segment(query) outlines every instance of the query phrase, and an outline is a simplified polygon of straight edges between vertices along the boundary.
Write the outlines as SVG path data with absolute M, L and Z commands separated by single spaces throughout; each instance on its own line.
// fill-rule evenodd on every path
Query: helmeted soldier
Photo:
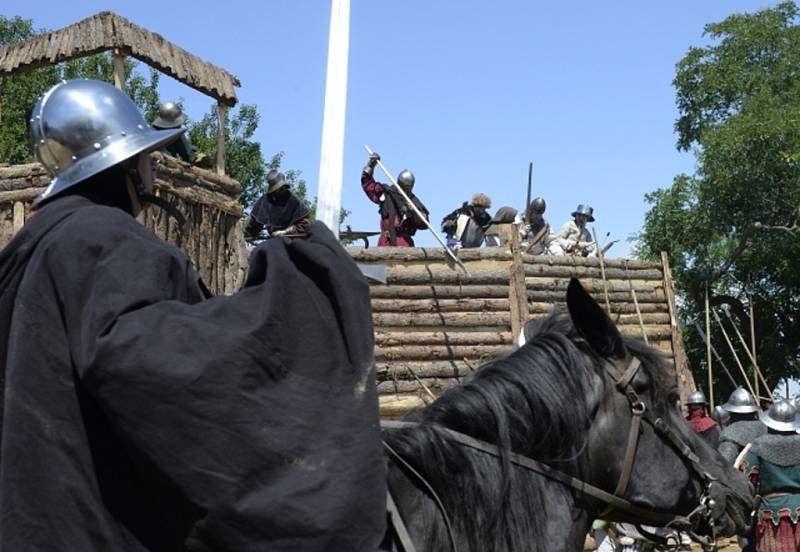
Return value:
M 595 244 L 589 231 L 586 227 L 587 222 L 594 222 L 593 209 L 590 205 L 579 204 L 576 209 L 571 214 L 573 220 L 566 222 L 555 236 L 555 240 L 561 249 L 561 254 L 587 256 L 594 250 Z
M 686 403 L 688 414 L 686 418 L 694 430 L 703 437 L 704 440 L 716 449 L 719 443 L 720 433 L 718 425 L 708 414 L 708 402 L 702 390 L 695 390 L 688 395 Z
M 751 443 L 757 438 L 766 432 L 766 427 L 757 420 L 760 410 L 753 397 L 745 388 L 738 387 L 730 396 L 727 402 L 722 406 L 730 415 L 730 424 L 724 428 L 720 436 L 720 443 L 718 449 L 722 456 L 732 463 L 747 444 Z
M 172 101 L 168 101 L 161 104 L 156 118 L 151 125 L 159 130 L 182 129 L 185 123 L 187 118 L 181 107 L 178 103 Z M 195 151 L 189 140 L 187 133 L 183 132 L 177 139 L 171 142 L 164 147 L 167 153 L 191 163 L 195 161 Z
M 756 492 L 761 498 L 757 511 L 755 535 L 755 548 L 756 552 L 777 551 L 796 551 L 800 545 L 798 525 L 798 516 L 800 516 L 800 436 L 796 433 L 800 426 L 797 411 L 793 403 L 787 400 L 782 400 L 773 404 L 768 411 L 761 414 L 761 420 L 767 429 L 767 433 L 755 439 L 750 450 L 745 456 L 742 467 L 756 488 Z
M 399 191 L 394 187 L 375 181 L 373 177 L 374 168 L 380 158 L 377 153 L 373 153 L 362 171 L 361 180 L 362 188 L 370 200 L 379 205 L 381 235 L 378 241 L 378 246 L 387 246 L 410 247 L 414 246 L 413 236 L 418 229 L 425 229 L 429 213 L 426 207 L 413 192 L 415 178 L 412 172 L 407 169 L 400 172 L 397 178 L 397 183 L 409 197 L 417 209 L 425 216 L 425 220 L 420 219 Z
M 442 219 L 441 228 L 448 240 L 448 246 L 454 249 L 480 247 L 483 241 L 485 232 L 492 218 L 487 210 L 491 207 L 491 199 L 483 193 L 474 194 L 470 203 L 464 202 L 461 207 L 457 208 Z
M 534 255 L 549 254 L 561 254 L 561 249 L 556 241 L 549 224 L 544 218 L 544 214 L 546 210 L 546 202 L 543 197 L 538 197 L 531 201 L 528 207 L 525 219 L 520 221 L 520 231 L 522 242 L 523 251 Z
M 310 223 L 308 207 L 292 193 L 283 173 L 273 169 L 267 175 L 266 193 L 257 200 L 253 207 L 245 229 L 245 234 L 251 238 L 257 238 L 265 227 L 272 238 L 287 235 L 296 236 L 303 236 Z
M 281 551 L 376 550 L 385 531 L 385 475 L 381 452 L 368 285 L 355 264 L 323 224 L 313 224 L 304 240 L 268 240 L 254 250 L 242 292 L 209 300 L 188 257 L 132 218 L 152 196 L 153 176 L 150 153 L 178 137 L 183 129 L 153 130 L 130 98 L 112 85 L 82 79 L 53 86 L 34 106 L 29 126 L 35 155 L 52 179 L 36 201 L 36 212 L 0 253 L 0 374 L 0 549 L 17 552 L 53 550 L 142 552 L 168 550 L 270 550 Z

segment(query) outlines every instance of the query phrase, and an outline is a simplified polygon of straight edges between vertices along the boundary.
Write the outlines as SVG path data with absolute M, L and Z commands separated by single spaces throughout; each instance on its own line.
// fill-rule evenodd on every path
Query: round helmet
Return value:
M 798 428 L 797 411 L 793 403 L 788 400 L 782 400 L 773 404 L 768 411 L 762 413 L 760 417 L 761 421 L 770 428 L 782 432 L 795 432 Z
M 722 405 L 718 405 L 714 407 L 709 415 L 714 420 L 721 426 L 726 426 L 730 421 L 730 414 Z
M 177 102 L 168 101 L 163 103 L 160 105 L 157 118 L 153 121 L 152 126 L 161 129 L 179 128 L 186 120 L 186 116 Z
M 403 188 L 407 192 L 414 188 L 415 178 L 412 172 L 407 169 L 405 169 L 399 173 L 397 180 L 397 184 Z
M 84 79 L 60 83 L 49 90 L 37 101 L 31 114 L 29 136 L 35 156 L 51 177 L 50 185 L 35 199 L 34 204 L 47 200 L 94 175 L 138 154 L 155 150 L 177 138 L 184 129 L 155 130 L 148 126 L 135 104 L 125 93 L 111 85 L 100 81 Z
M 511 207 L 505 207 L 498 208 L 498 210 L 490 222 L 492 224 L 508 224 L 514 222 L 515 217 L 517 214 L 517 210 Z
M 267 182 L 267 193 L 272 193 L 285 186 L 289 186 L 285 179 L 284 174 L 274 169 L 269 171 L 266 178 Z
M 696 404 L 704 405 L 708 404 L 705 396 L 702 390 L 695 390 L 688 395 L 686 403 L 688 405 L 698 405 Z
M 536 197 L 531 203 L 529 207 L 529 211 L 541 214 L 545 212 L 546 208 L 546 204 L 545 200 L 541 197 Z
M 593 216 L 593 209 L 590 205 L 579 204 L 576 209 L 576 210 L 571 213 L 571 216 L 575 217 L 575 216 L 580 214 L 588 216 L 588 222 L 594 222 L 595 220 Z
M 725 410 L 731 413 L 751 413 L 758 412 L 759 408 L 750 392 L 739 386 L 730 396 L 727 402 L 723 405 L 722 405 Z

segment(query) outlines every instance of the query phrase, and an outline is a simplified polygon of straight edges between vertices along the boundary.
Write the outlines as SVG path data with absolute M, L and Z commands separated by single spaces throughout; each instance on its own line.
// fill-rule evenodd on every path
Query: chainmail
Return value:
M 767 429 L 765 425 L 759 421 L 739 421 L 733 423 L 724 429 L 720 437 L 720 443 L 727 441 L 735 443 L 741 448 L 752 442 L 757 438 L 766 433 Z
M 765 434 L 758 438 L 753 444 L 751 451 L 761 458 L 773 464 L 780 466 L 792 466 L 800 464 L 800 435 L 794 434 L 785 435 L 783 434 Z

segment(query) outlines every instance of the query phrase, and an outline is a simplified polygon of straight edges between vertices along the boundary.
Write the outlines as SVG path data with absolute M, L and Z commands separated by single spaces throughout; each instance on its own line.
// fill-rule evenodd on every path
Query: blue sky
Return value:
M 377 209 L 360 191 L 359 174 L 366 158 L 363 143 L 380 152 L 387 167 L 395 173 L 409 167 L 417 175 L 416 193 L 424 200 L 436 228 L 442 217 L 479 190 L 493 197 L 493 211 L 506 204 L 520 209 L 525 201 L 528 161 L 534 161 L 534 195 L 543 195 L 548 203 L 546 217 L 556 227 L 565 221 L 578 202 L 594 206 L 598 234 L 624 240 L 608 252 L 611 257 L 629 253 L 628 237 L 640 230 L 646 210 L 643 194 L 669 184 L 677 173 L 694 171 L 694 156 L 676 151 L 673 125 L 677 115 L 672 84 L 676 63 L 692 45 L 704 45 L 703 27 L 734 12 L 753 11 L 775 4 L 757 1 L 717 0 L 537 2 L 533 1 L 351 0 L 351 32 L 343 205 L 353 212 L 347 222 L 356 230 L 377 229 Z M 102 10 L 112 10 L 240 77 L 239 101 L 257 105 L 262 119 L 257 136 L 266 155 L 285 151 L 284 167 L 302 171 L 312 193 L 317 190 L 330 6 L 329 0 L 235 1 L 39 2 L 3 0 L 2 15 L 32 18 L 37 27 L 60 28 Z M 190 117 L 198 119 L 211 107 L 213 100 L 165 77 L 161 89 L 162 98 L 183 97 Z M 423 233 L 417 245 L 435 245 L 434 237 Z

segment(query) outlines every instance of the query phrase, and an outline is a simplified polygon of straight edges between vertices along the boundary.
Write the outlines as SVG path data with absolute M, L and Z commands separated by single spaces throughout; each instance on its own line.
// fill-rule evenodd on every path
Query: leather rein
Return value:
M 621 373 L 607 365 L 606 369 L 614 380 L 616 388 L 626 396 L 630 405 L 632 416 L 620 478 L 612 494 L 598 487 L 567 474 L 544 463 L 514 452 L 502 453 L 497 446 L 443 426 L 432 424 L 424 424 L 435 429 L 442 435 L 462 445 L 499 458 L 505 456 L 511 463 L 566 485 L 583 494 L 599 500 L 607 505 L 599 517 L 603 517 L 616 510 L 631 514 L 656 526 L 677 528 L 689 532 L 695 540 L 708 544 L 714 543 L 715 538 L 713 510 L 716 504 L 709 491 L 717 479 L 703 469 L 699 459 L 692 449 L 662 418 L 653 416 L 634 389 L 631 383 L 641 366 L 641 361 L 634 356 Z M 699 505 L 687 516 L 678 516 L 641 507 L 623 497 L 629 486 L 633 470 L 642 421 L 651 425 L 655 432 L 668 442 L 702 482 L 705 490 L 699 501 Z M 443 504 L 429 483 L 384 440 L 389 457 L 411 473 L 426 489 L 431 495 L 442 513 L 453 551 L 457 552 L 455 534 Z M 394 499 L 388 492 L 388 506 L 395 531 L 405 552 L 416 552 Z M 692 518 L 704 517 L 713 531 L 709 537 L 697 536 L 692 530 L 694 526 Z M 381 421 L 381 429 L 407 429 L 422 426 L 419 422 Z

